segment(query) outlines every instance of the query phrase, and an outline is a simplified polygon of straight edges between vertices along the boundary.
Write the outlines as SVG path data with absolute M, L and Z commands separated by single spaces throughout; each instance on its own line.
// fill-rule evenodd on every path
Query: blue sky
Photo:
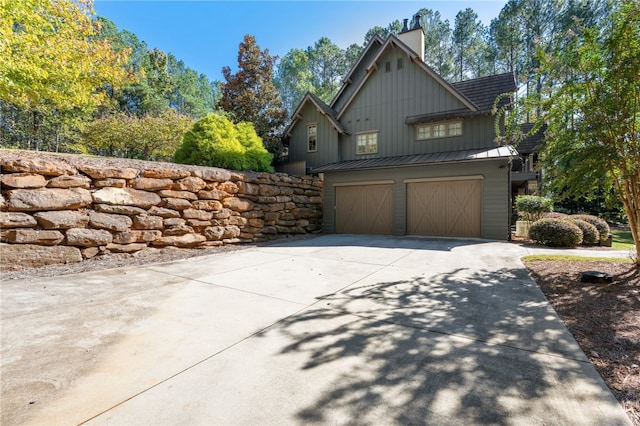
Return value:
M 486 25 L 498 15 L 507 0 L 427 1 L 336 1 L 165 1 L 95 0 L 94 7 L 96 14 L 110 19 L 121 29 L 126 29 L 134 33 L 150 47 L 172 53 L 190 67 L 214 80 L 223 80 L 221 69 L 226 65 L 236 70 L 238 46 L 246 33 L 254 35 L 260 48 L 269 50 L 270 54 L 282 57 L 292 48 L 307 48 L 324 35 L 343 49 L 353 43 L 362 44 L 367 30 L 377 25 L 385 27 L 395 19 L 410 18 L 419 8 L 426 7 L 438 12 L 453 25 L 457 11 L 471 7 Z

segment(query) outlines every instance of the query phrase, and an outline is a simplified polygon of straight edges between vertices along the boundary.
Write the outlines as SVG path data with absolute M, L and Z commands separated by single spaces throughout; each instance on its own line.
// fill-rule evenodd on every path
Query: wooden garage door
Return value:
M 393 234 L 392 185 L 388 184 L 372 184 L 374 185 L 340 186 L 335 186 L 336 208 L 336 233 L 369 234 Z
M 407 183 L 407 234 L 412 235 L 441 236 L 468 237 L 481 237 L 481 179 L 468 180 L 434 181 Z

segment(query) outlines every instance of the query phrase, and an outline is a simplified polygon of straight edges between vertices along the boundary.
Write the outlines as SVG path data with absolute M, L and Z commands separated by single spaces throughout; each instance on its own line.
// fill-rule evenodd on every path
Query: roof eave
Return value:
M 311 170 L 311 172 L 316 173 L 344 172 L 353 171 L 370 170 L 385 169 L 436 165 L 473 162 L 488 161 L 494 161 L 502 159 L 511 161 L 513 159 L 519 156 L 518 152 L 512 145 L 505 145 L 498 147 L 495 149 L 505 148 L 509 151 L 509 155 L 502 155 L 483 158 L 471 158 L 425 162 L 399 164 L 395 164 L 374 166 L 366 166 L 361 168 L 327 169 L 322 166 Z

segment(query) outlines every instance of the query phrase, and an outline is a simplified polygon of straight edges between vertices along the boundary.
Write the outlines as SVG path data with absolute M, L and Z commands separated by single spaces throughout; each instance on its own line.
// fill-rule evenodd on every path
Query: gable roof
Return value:
M 367 46 L 363 49 L 355 63 L 351 68 L 348 74 L 344 78 L 342 86 L 331 102 L 329 107 L 334 108 L 337 101 L 347 87 L 355 82 L 352 77 L 356 70 L 359 68 L 360 64 L 364 59 L 366 55 L 369 51 L 373 51 L 378 48 L 384 44 L 384 42 L 380 36 L 376 35 L 370 40 Z
M 471 111 L 477 111 L 480 109 L 475 104 L 421 60 L 420 56 L 394 35 L 390 35 L 384 43 L 378 50 L 377 54 L 370 62 L 366 67 L 367 74 L 360 80 L 356 89 L 345 103 L 341 110 L 337 113 L 336 118 L 339 119 L 359 92 L 366 82 L 371 74 L 377 69 L 377 62 L 386 50 L 390 47 L 392 48 L 397 47 L 404 51 L 411 61 L 417 65 L 427 74 L 439 83 L 443 87 L 455 97 Z M 363 58 L 366 51 L 370 49 L 373 43 L 369 43 L 362 56 Z M 337 96 L 332 103 L 335 104 Z M 352 72 L 357 67 L 353 66 Z
M 325 118 L 327 118 L 332 125 L 339 133 L 348 134 L 347 130 L 344 127 L 336 118 L 336 112 L 315 95 L 309 92 L 306 92 L 305 96 L 292 116 L 292 120 L 285 130 L 284 137 L 289 136 L 292 129 L 295 124 L 302 116 L 301 112 L 303 108 L 308 102 L 312 103 Z

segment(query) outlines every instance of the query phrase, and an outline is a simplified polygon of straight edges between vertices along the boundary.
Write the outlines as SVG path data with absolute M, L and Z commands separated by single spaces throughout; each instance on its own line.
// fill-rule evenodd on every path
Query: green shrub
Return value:
M 544 213 L 553 211 L 553 203 L 551 199 L 544 197 L 529 195 L 520 195 L 516 197 L 515 207 L 524 220 L 532 222 L 536 221 L 541 218 Z
M 542 214 L 542 218 L 550 218 L 561 219 L 565 219 L 569 216 L 567 214 L 559 212 L 554 212 L 556 211 L 552 212 L 546 212 Z
M 548 246 L 557 247 L 574 247 L 578 245 L 582 242 L 582 231 L 578 226 L 566 220 L 550 218 L 544 218 L 533 222 L 529 230 L 529 235 L 532 240 Z
M 262 140 L 258 137 L 251 123 L 241 123 L 235 126 L 225 115 L 211 114 L 197 121 L 185 135 L 182 144 L 174 154 L 174 161 L 178 163 L 205 166 L 211 166 L 243 171 L 247 170 L 272 172 L 271 162 L 272 156 L 262 145 Z
M 574 219 L 579 219 L 589 223 L 595 226 L 599 233 L 599 237 L 602 242 L 607 240 L 610 232 L 610 228 L 606 221 L 594 215 L 579 214 L 577 215 L 572 215 L 571 218 Z
M 262 140 L 257 134 L 253 124 L 248 122 L 242 122 L 235 125 L 238 132 L 238 138 L 240 143 L 245 149 L 246 169 L 254 171 L 266 171 L 273 172 L 274 170 L 271 164 L 273 157 L 273 155 L 268 152 L 264 146 Z
M 583 245 L 590 245 L 597 244 L 600 239 L 600 235 L 598 229 L 592 224 L 581 219 L 570 218 L 567 220 L 578 226 L 581 230 L 583 235 L 582 242 Z

